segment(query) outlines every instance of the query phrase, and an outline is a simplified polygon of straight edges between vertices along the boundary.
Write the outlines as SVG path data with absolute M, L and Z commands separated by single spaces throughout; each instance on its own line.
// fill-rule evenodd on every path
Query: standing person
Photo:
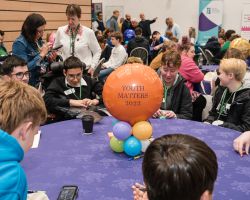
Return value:
M 120 31 L 119 28 L 118 22 L 118 18 L 120 14 L 121 13 L 117 10 L 115 10 L 114 9 L 113 14 L 110 19 L 110 27 L 109 28 L 115 32 Z
M 174 37 L 175 37 L 179 40 L 181 36 L 181 32 L 180 28 L 178 24 L 174 23 L 173 19 L 169 17 L 170 18 L 166 18 L 166 23 L 167 27 L 165 33 L 169 31 L 170 31 L 172 32 Z
M 190 93 L 188 89 L 185 84 L 185 80 L 179 75 L 178 71 L 180 67 L 181 63 L 181 56 L 175 51 L 170 50 L 163 54 L 162 56 L 160 72 L 160 77 L 162 81 L 164 88 L 164 93 L 161 108 L 152 116 L 158 118 L 175 118 L 188 119 L 192 119 L 192 101 Z
M 21 34 L 14 42 L 12 47 L 12 51 L 13 55 L 20 57 L 26 61 L 31 75 L 29 82 L 30 85 L 35 86 L 39 81 L 40 76 L 41 72 L 41 66 L 37 64 L 45 58 L 52 45 L 49 43 L 44 43 L 42 40 L 43 35 L 45 28 L 46 22 L 43 16 L 39 14 L 33 13 L 28 16 L 25 20 L 22 26 Z
M 63 26 L 58 28 L 54 45 L 55 48 L 60 45 L 64 46 L 60 49 L 62 58 L 65 60 L 72 55 L 78 57 L 81 61 L 85 63 L 87 67 L 86 70 L 90 74 L 92 75 L 95 68 L 100 58 L 101 53 L 101 49 L 95 36 L 93 30 L 80 24 L 81 13 L 81 9 L 79 5 L 73 4 L 69 4 L 66 9 L 66 14 L 68 22 L 68 25 Z
M 204 142 L 190 135 L 176 134 L 169 134 L 156 139 L 150 144 L 145 153 L 142 164 L 142 169 L 145 186 L 137 183 L 132 187 L 134 194 L 134 200 L 202 200 L 211 200 L 214 187 L 218 172 L 218 164 L 215 152 Z
M 139 23 L 140 28 L 141 26 L 143 33 L 142 31 L 142 36 L 144 36 L 148 41 L 150 38 L 151 34 L 151 30 L 150 26 L 151 24 L 156 22 L 157 18 L 156 16 L 153 20 L 146 20 L 145 17 L 144 13 L 141 13 L 140 16 L 141 21 Z
M 131 29 L 131 15 L 130 14 L 126 14 L 125 17 L 125 19 L 123 23 L 122 22 L 122 26 L 121 31 L 123 35 L 124 33 L 127 29 Z
M 25 154 L 31 147 L 33 143 L 34 137 L 38 132 L 40 124 L 46 120 L 46 109 L 42 97 L 36 89 L 20 81 L 0 81 L 0 111 L 1 115 L 0 120 L 1 127 L 0 128 L 0 147 L 1 151 L 0 156 L 0 200 L 27 200 L 27 181 L 25 173 L 20 163 L 23 159 Z
M 193 109 L 193 117 L 192 119 L 196 121 L 202 121 L 202 112 L 206 105 L 206 100 L 204 96 L 203 96 L 199 93 L 195 91 L 194 90 L 194 84 L 199 83 L 204 79 L 204 75 L 194 61 L 195 50 L 193 44 L 188 42 L 188 38 L 183 36 L 182 43 L 179 47 L 180 55 L 181 53 L 181 65 L 179 71 L 179 72 L 186 81 L 186 85 L 189 90 L 192 97 Z
M 97 11 L 97 18 L 92 24 L 92 28 L 94 32 L 98 30 L 100 30 L 102 33 L 105 29 L 105 28 L 103 20 L 103 14 L 100 10 L 98 13 Z
M 4 31 L 0 30 L 0 57 L 7 56 L 8 54 L 7 50 L 4 45 Z
M 14 55 L 10 56 L 4 61 L 2 65 L 0 74 L 3 78 L 3 79 L 7 81 L 11 80 L 15 80 L 24 82 L 24 83 L 28 84 L 30 75 L 30 73 L 28 70 L 27 63 L 23 59 L 18 57 Z

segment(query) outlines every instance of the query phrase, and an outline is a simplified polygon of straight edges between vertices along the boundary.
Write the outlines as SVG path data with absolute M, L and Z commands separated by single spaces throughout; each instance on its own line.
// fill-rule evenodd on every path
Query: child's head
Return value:
M 0 81 L 0 128 L 11 135 L 16 138 L 24 150 L 27 151 L 31 146 L 33 142 L 34 136 L 37 132 L 41 123 L 45 122 L 47 115 L 45 105 L 43 100 L 39 92 L 34 88 L 26 84 L 19 81 L 14 81 Z
M 219 68 L 220 73 L 224 72 L 226 75 L 230 75 L 231 74 L 233 78 L 237 81 L 241 82 L 243 79 L 245 75 L 247 67 L 246 62 L 240 59 L 232 58 L 228 58 L 230 59 L 225 59 L 221 60 Z
M 204 142 L 192 136 L 179 134 L 175 134 L 171 135 L 166 135 L 156 139 L 150 144 L 145 153 L 142 166 L 143 174 L 149 200 L 169 199 L 174 200 L 186 199 L 189 200 L 199 200 L 203 197 L 202 199 L 210 199 L 212 194 L 215 180 L 216 180 L 218 169 L 217 159 L 215 154 L 211 148 Z
M 130 57 L 127 59 L 127 64 L 131 64 L 136 63 L 143 64 L 143 62 L 141 58 L 139 57 L 132 57 L 134 56 Z
M 116 46 L 120 44 L 121 44 L 122 40 L 123 37 L 121 32 L 116 32 L 112 33 L 110 37 L 111 37 L 111 41 L 112 45 Z

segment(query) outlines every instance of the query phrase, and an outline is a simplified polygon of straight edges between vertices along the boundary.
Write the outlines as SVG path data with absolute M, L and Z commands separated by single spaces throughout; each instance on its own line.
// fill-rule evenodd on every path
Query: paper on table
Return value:
M 38 148 L 39 143 L 40 139 L 41 131 L 40 129 L 38 132 L 34 137 L 34 139 L 33 144 L 31 148 Z

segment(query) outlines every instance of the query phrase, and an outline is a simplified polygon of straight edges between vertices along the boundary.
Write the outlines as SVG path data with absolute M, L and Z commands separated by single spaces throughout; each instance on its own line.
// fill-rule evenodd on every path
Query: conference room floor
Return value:
M 114 153 L 109 146 L 109 139 L 106 132 L 112 131 L 112 124 L 115 118 L 109 117 L 104 117 L 101 121 L 94 126 L 94 133 L 91 135 L 82 135 L 82 126 L 80 120 L 71 120 L 48 125 L 41 127 L 42 134 L 38 149 L 32 149 L 26 154 L 22 165 L 27 175 L 29 189 L 34 190 L 45 190 L 50 199 L 56 199 L 63 185 L 79 185 L 79 199 L 125 200 L 132 199 L 131 185 L 136 182 L 142 182 L 141 164 L 142 159 L 129 161 L 127 155 Z M 250 156 L 241 157 L 233 150 L 232 145 L 233 139 L 239 135 L 240 133 L 233 130 L 192 121 L 176 119 L 161 120 L 159 119 L 151 119 L 153 130 L 153 136 L 158 137 L 163 134 L 178 133 L 190 134 L 203 140 L 215 151 L 218 158 L 219 168 L 218 178 L 215 185 L 214 200 L 250 200 Z

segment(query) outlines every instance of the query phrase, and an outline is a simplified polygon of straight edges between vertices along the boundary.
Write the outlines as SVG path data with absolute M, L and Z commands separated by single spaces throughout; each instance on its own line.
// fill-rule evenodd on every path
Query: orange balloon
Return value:
M 140 140 L 145 140 L 150 138 L 152 134 L 153 129 L 150 123 L 146 121 L 141 121 L 134 124 L 134 125 L 132 129 L 133 136 Z
M 163 93 L 163 87 L 162 82 L 155 71 L 149 67 L 141 64 L 127 64 L 120 67 L 110 74 L 107 79 L 105 83 L 103 91 L 103 95 L 104 103 L 108 111 L 116 118 L 122 121 L 128 122 L 132 125 L 140 121 L 145 121 L 155 113 L 160 107 L 162 101 Z

